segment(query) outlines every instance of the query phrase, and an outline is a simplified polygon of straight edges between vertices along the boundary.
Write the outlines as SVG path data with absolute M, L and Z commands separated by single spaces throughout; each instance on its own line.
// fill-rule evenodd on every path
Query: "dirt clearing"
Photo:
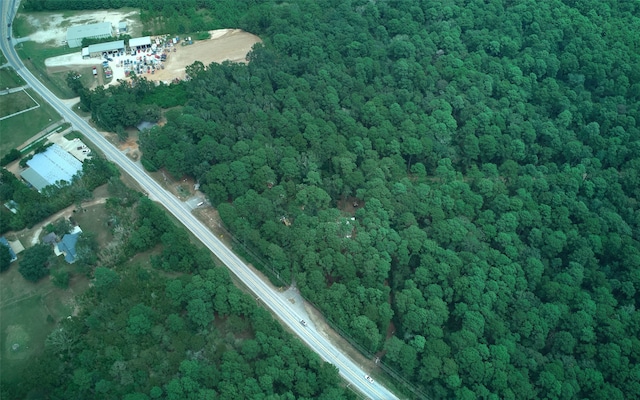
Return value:
M 139 11 L 129 9 L 128 11 L 116 10 L 112 10 L 80 12 L 74 12 L 72 16 L 60 13 L 39 12 L 35 13 L 30 13 L 26 15 L 28 23 L 34 27 L 36 31 L 28 36 L 30 40 L 40 43 L 51 43 L 57 45 L 62 45 L 66 38 L 67 29 L 71 26 L 89 24 L 103 22 L 110 22 L 116 29 L 119 22 L 123 21 L 127 22 L 128 34 L 132 36 L 141 34 L 141 26 L 139 22 Z
M 168 56 L 164 70 L 157 70 L 153 75 L 145 73 L 145 77 L 150 80 L 169 81 L 175 78 L 183 79 L 185 76 L 185 67 L 199 61 L 207 66 L 213 62 L 218 63 L 225 61 L 229 61 L 246 63 L 246 57 L 255 43 L 261 42 L 261 39 L 257 36 L 238 29 L 220 29 L 222 30 L 209 31 L 213 38 L 206 40 L 194 42 L 194 44 L 184 46 L 178 45 L 174 47 L 175 52 L 171 51 Z

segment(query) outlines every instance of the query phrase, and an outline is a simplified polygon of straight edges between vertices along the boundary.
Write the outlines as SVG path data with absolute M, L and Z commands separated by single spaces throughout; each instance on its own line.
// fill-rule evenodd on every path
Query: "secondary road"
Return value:
M 107 158 L 115 163 L 132 176 L 148 193 L 150 198 L 161 203 L 197 237 L 269 308 L 302 340 L 323 359 L 337 367 L 341 376 L 355 389 L 372 399 L 386 400 L 398 398 L 381 384 L 368 382 L 364 376 L 368 374 L 311 326 L 303 326 L 293 307 L 268 286 L 190 212 L 190 208 L 164 189 L 138 166 L 122 153 L 84 120 L 77 115 L 55 96 L 24 67 L 13 46 L 15 42 L 10 36 L 8 25 L 14 18 L 18 3 L 16 0 L 0 0 L 1 4 L 2 38 L 0 46 L 9 63 L 25 81 L 32 88 L 46 101 L 54 107 L 58 113 L 76 129 L 84 134 L 86 138 L 103 151 Z

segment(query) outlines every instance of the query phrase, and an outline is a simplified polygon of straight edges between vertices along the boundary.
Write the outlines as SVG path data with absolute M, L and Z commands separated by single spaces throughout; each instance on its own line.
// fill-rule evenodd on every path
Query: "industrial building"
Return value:
M 82 170 L 82 163 L 58 145 L 54 144 L 41 153 L 35 154 L 31 160 L 27 161 L 29 168 L 21 173 L 21 177 L 30 184 L 37 190 L 40 191 L 47 186 L 56 184 L 61 181 L 71 182 L 74 176 L 78 175 Z
M 129 42 L 129 46 L 131 50 L 132 51 L 145 49 L 151 46 L 151 40 L 150 36 L 145 36 L 147 37 L 134 38 L 130 39 Z
M 83 38 L 107 38 L 112 36 L 112 25 L 108 22 L 104 22 L 102 23 L 89 24 L 87 25 L 73 26 L 67 29 L 67 43 L 70 48 L 81 47 Z
M 89 45 L 88 48 L 88 53 L 90 57 L 101 57 L 103 53 L 124 52 L 125 48 L 124 40 L 117 40 L 119 41 L 114 41 Z M 83 55 L 84 57 L 84 50 Z

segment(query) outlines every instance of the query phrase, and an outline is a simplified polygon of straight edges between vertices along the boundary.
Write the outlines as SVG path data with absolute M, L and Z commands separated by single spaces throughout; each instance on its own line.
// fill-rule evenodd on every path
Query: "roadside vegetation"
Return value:
M 45 60 L 51 57 L 78 52 L 78 49 L 74 49 L 65 47 L 52 46 L 48 44 L 43 44 L 31 41 L 27 41 L 21 43 L 16 46 L 16 50 L 25 65 L 32 73 L 37 78 L 50 90 L 59 98 L 66 99 L 74 97 L 74 93 L 70 90 L 66 84 L 66 72 L 50 73 L 45 65 Z M 83 75 L 90 76 L 91 70 Z

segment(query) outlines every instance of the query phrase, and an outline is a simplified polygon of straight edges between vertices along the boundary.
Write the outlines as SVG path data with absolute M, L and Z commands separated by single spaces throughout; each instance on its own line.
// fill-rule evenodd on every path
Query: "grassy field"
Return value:
M 55 111 L 52 107 L 36 94 L 31 89 L 26 90 L 41 106 L 34 110 L 0 121 L 0 132 L 2 132 L 2 139 L 0 142 L 0 157 L 5 154 L 11 149 L 17 147 L 42 130 L 53 123 L 60 120 L 60 116 Z M 7 96 L 0 96 L 0 102 L 3 102 L 2 98 Z
M 54 286 L 49 276 L 36 283 L 27 282 L 18 271 L 20 259 L 20 255 L 18 261 L 14 262 L 9 269 L 0 275 L 0 363 L 2 381 L 10 381 L 20 374 L 23 367 L 28 364 L 27 360 L 43 350 L 46 338 L 55 327 L 57 322 L 73 314 L 77 303 L 73 300 L 88 289 L 89 281 L 85 275 L 76 273 L 76 266 L 67 264 L 61 256 L 56 259 L 51 271 L 64 270 L 72 274 L 68 289 L 62 289 Z M 101 247 L 111 240 L 111 234 L 106 224 L 106 211 L 103 203 L 86 207 L 86 212 L 74 213 L 73 217 L 85 231 L 95 233 Z M 32 229 L 19 232 L 16 236 L 27 247 L 31 247 L 31 240 L 35 235 L 42 234 L 39 225 Z M 107 195 L 106 185 L 94 190 L 94 198 L 101 198 Z M 148 264 L 148 255 L 138 260 L 141 264 Z M 18 344 L 17 348 L 13 349 L 13 344 Z
M 4 55 L 2 51 L 0 51 L 0 65 L 6 64 L 7 60 Z
M 13 32 L 14 37 L 24 37 L 36 32 L 37 28 L 32 25 L 28 22 L 27 17 L 23 15 L 18 15 L 14 18 L 12 26 Z
M 12 264 L 10 269 L 0 275 L 0 285 L 2 289 L 0 293 L 0 361 L 3 380 L 10 380 L 18 374 L 27 363 L 28 359 L 42 351 L 47 336 L 55 326 L 55 322 L 71 314 L 73 307 L 72 298 L 75 294 L 85 290 L 88 284 L 86 278 L 81 277 L 70 284 L 69 289 L 65 290 L 54 287 L 50 280 L 46 278 L 35 284 L 25 280 L 18 271 L 19 260 Z M 18 347 L 14 348 L 15 343 Z
M 83 211 L 74 213 L 72 218 L 80 227 L 84 231 L 89 231 L 95 234 L 100 248 L 105 247 L 108 243 L 112 241 L 113 237 L 107 225 L 107 212 L 103 204 L 96 205 L 87 207 L 83 207 Z M 96 198 L 109 196 L 104 185 L 94 191 L 94 197 Z
M 24 80 L 17 74 L 13 68 L 6 67 L 8 68 L 0 68 L 0 90 L 8 88 L 12 88 L 17 87 L 24 85 Z
M 24 91 L 20 91 L 0 96 L 0 117 L 9 116 L 20 111 L 26 110 L 33 107 L 40 106 Z
M 16 46 L 17 51 L 27 68 L 46 86 L 58 97 L 65 99 L 76 97 L 74 93 L 68 88 L 65 79 L 67 73 L 63 73 L 50 75 L 44 63 L 47 58 L 77 52 L 79 49 L 72 49 L 64 47 L 53 47 L 43 44 L 27 41 Z

